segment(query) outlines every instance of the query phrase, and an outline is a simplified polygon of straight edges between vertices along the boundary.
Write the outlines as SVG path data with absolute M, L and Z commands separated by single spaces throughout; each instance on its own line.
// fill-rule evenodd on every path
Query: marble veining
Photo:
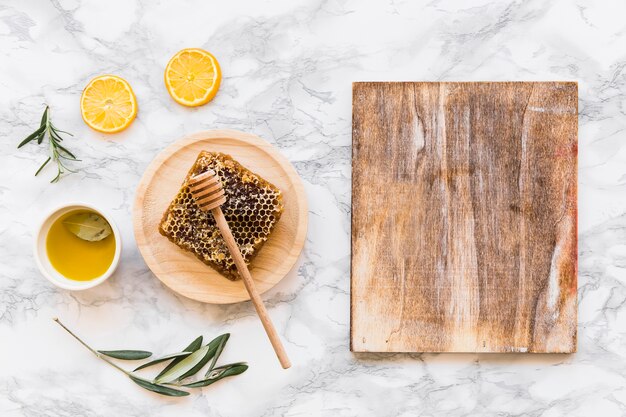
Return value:
M 69 0 L 0 0 L 0 239 L 0 416 L 416 416 L 618 416 L 626 414 L 626 148 L 624 144 L 626 75 L 626 4 L 617 1 L 565 0 L 539 1 L 437 0 L 361 2 L 353 0 L 242 1 L 238 2 L 115 0 L 104 2 Z M 353 354 L 349 352 L 349 309 L 351 82 L 369 80 L 571 80 L 579 82 L 579 352 L 573 355 L 431 354 Z M 257 134 L 277 146 L 302 175 L 309 200 L 310 221 L 306 247 L 297 268 L 264 297 L 295 367 L 281 371 L 249 303 L 222 306 L 204 305 L 176 296 L 151 275 L 135 247 L 131 224 L 133 193 L 144 169 L 159 150 L 185 134 L 209 128 L 233 128 Z M 114 277 L 96 289 L 74 294 L 54 288 L 41 277 L 32 259 L 33 231 L 49 209 L 68 200 L 83 200 L 109 210 L 122 230 L 124 246 L 121 265 Z M 167 399 L 145 392 L 93 357 L 52 322 L 55 315 L 97 348 L 151 348 L 162 354 L 178 349 L 200 334 L 233 333 L 223 361 L 248 360 L 249 372 L 184 399 Z M 110 137 L 90 130 L 79 117 L 79 95 L 90 78 L 107 72 L 122 76 L 132 84 L 139 102 L 139 117 L 127 131 Z M 162 80 L 165 63 L 178 49 L 195 46 L 210 50 L 220 60 L 225 78 L 215 101 L 196 109 L 183 108 L 168 96 Z M 52 171 L 34 179 L 34 172 L 46 156 L 37 146 L 14 149 L 40 116 L 46 102 L 59 126 L 77 135 L 67 143 L 81 159 L 78 172 L 51 186 Z

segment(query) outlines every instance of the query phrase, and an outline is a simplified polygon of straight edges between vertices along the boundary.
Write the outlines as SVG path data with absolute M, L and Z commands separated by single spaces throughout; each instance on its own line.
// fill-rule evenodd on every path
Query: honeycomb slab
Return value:
M 203 151 L 198 156 L 182 185 L 180 190 L 165 212 L 159 227 L 159 232 L 181 248 L 191 252 L 203 262 L 215 269 L 227 278 L 233 280 L 240 278 L 233 260 L 211 213 L 201 211 L 192 196 L 187 185 L 189 178 L 211 169 L 216 172 L 225 190 L 226 202 L 221 208 L 229 225 L 245 261 L 248 265 L 264 244 L 280 218 L 284 208 L 281 191 L 275 186 L 244 167 L 227 154 Z

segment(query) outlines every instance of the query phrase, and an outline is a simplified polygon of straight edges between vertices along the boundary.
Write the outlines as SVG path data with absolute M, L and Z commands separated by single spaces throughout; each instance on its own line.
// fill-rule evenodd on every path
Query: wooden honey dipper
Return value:
M 291 364 L 285 350 L 254 283 L 254 282 L 228 224 L 220 207 L 226 202 L 225 192 L 219 179 L 214 171 L 209 169 L 205 172 L 191 177 L 188 182 L 189 189 L 201 210 L 211 212 L 223 237 L 247 291 L 280 362 L 281 366 L 285 369 L 289 368 Z

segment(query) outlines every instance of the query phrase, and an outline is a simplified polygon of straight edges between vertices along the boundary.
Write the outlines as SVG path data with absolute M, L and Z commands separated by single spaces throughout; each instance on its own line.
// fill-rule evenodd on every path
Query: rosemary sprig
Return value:
M 196 339 L 181 352 L 165 355 L 159 358 L 143 364 L 132 371 L 128 371 L 111 361 L 108 357 L 124 360 L 135 360 L 148 358 L 153 354 L 147 351 L 133 350 L 126 350 L 106 351 L 93 349 L 63 324 L 58 318 L 53 318 L 59 325 L 96 356 L 127 376 L 140 387 L 162 395 L 178 397 L 189 395 L 189 392 L 178 388 L 195 388 L 208 386 L 221 379 L 243 373 L 248 369 L 248 365 L 243 362 L 234 363 L 215 367 L 216 362 L 230 336 L 228 333 L 218 336 L 209 343 L 202 347 L 202 335 Z M 170 361 L 169 365 L 154 379 L 146 379 L 135 374 L 136 371 L 161 363 Z M 204 379 L 193 381 L 185 381 L 190 377 L 198 372 L 211 358 L 213 360 Z
M 47 136 L 50 150 L 50 155 L 43 163 L 36 172 L 35 177 L 39 174 L 48 163 L 52 161 L 56 163 L 57 167 L 57 175 L 51 181 L 51 183 L 58 182 L 64 173 L 69 172 L 76 172 L 66 166 L 64 161 L 79 161 L 74 154 L 61 144 L 63 140 L 60 134 L 65 134 L 73 136 L 71 133 L 56 128 L 50 119 L 50 113 L 49 106 L 46 107 L 42 116 L 39 128 L 29 135 L 18 145 L 18 149 L 30 142 L 36 140 L 37 144 L 41 144 Z

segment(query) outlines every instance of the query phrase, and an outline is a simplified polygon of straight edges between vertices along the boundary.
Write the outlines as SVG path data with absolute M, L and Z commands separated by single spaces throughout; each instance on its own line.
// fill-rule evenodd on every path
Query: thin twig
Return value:
M 52 319 L 56 322 L 64 329 L 84 346 L 88 349 L 96 356 L 106 362 L 110 365 L 127 375 L 131 374 L 130 373 L 117 365 L 103 356 L 98 352 L 92 348 L 65 326 L 57 317 Z

